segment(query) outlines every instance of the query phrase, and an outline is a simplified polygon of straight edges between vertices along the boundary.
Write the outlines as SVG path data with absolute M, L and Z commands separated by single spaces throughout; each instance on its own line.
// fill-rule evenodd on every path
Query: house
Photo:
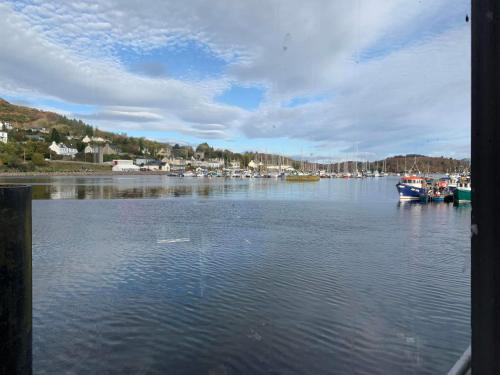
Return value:
M 103 143 L 107 142 L 107 140 L 101 137 L 93 137 L 95 136 L 89 137 L 87 134 L 82 140 L 83 143 L 88 143 L 92 142 L 97 143 Z
M 161 161 L 169 165 L 171 171 L 182 171 L 185 169 L 186 165 L 186 160 L 182 159 L 173 159 L 175 158 L 167 159 L 166 158 Z
M 241 168 L 241 164 L 239 160 L 232 160 L 231 162 L 230 160 L 230 165 L 229 165 L 231 169 L 239 169 Z
M 44 127 L 34 127 L 36 128 L 32 128 L 33 133 L 34 132 L 38 132 L 44 134 L 49 134 L 50 132 L 50 130 Z
M 104 155 L 117 155 L 119 152 L 119 150 L 112 146 L 108 143 L 102 148 L 102 150 Z
M 54 140 L 51 145 L 50 144 L 49 149 L 58 155 L 63 156 L 69 156 L 73 158 L 77 153 L 77 149 L 68 147 L 64 144 L 62 143 L 57 144 Z
M 26 135 L 26 138 L 32 141 L 45 141 L 44 137 L 40 135 L 36 134 L 30 134 Z
M 7 143 L 8 141 L 8 133 L 6 132 L 0 131 L 0 142 Z
M 87 154 L 97 154 L 99 152 L 99 148 L 100 147 L 96 146 L 87 145 L 84 150 L 84 153 Z
M 158 160 L 152 160 L 145 164 L 141 167 L 141 170 L 157 171 L 161 170 L 165 170 L 164 167 L 167 163 L 164 163 Z M 167 171 L 171 171 L 169 167 Z
M 112 169 L 113 172 L 134 171 L 139 171 L 140 167 L 134 164 L 132 160 L 113 160 L 112 163 L 113 166 Z
M 10 122 L 6 121 L 0 121 L 0 131 L 3 130 L 12 130 L 13 128 L 12 124 Z
M 218 159 L 214 158 L 216 159 L 211 159 L 206 162 L 205 165 L 207 168 L 214 169 L 223 168 L 224 166 L 224 159 Z
M 203 152 L 195 152 L 194 154 L 194 158 L 197 160 L 204 160 L 205 157 L 205 153 Z
M 162 148 L 156 153 L 157 157 L 162 158 L 170 157 L 171 155 L 171 149 L 169 148 Z
M 155 159 L 147 158 L 137 158 L 136 160 L 135 158 L 134 164 L 138 166 L 144 166 L 156 161 Z

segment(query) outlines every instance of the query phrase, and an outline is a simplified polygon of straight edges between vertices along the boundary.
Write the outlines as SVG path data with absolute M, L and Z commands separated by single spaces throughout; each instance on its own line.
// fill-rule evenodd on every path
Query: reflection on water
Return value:
M 470 249 L 469 241 L 470 207 L 454 207 L 450 204 L 397 204 L 396 179 L 324 180 L 314 183 L 296 184 L 273 180 L 178 179 L 159 176 L 110 177 L 63 177 L 43 179 L 7 179 L 11 182 L 32 183 L 37 200 L 33 202 L 33 312 L 34 368 L 36 374 L 264 374 L 444 374 L 470 342 Z
M 278 181 L 272 180 L 247 180 L 195 178 L 175 178 L 159 176 L 136 176 L 124 177 L 119 176 L 115 177 L 63 177 L 41 178 L 0 178 L 0 182 L 11 183 L 23 183 L 32 185 L 34 199 L 94 199 L 137 198 L 162 198 L 187 196 L 196 197 L 208 197 L 212 195 L 230 195 L 240 192 L 265 188 Z
M 365 194 L 381 195 L 388 192 L 376 184 L 369 184 L 367 180 L 346 180 L 342 179 L 325 181 L 318 183 L 292 183 L 277 179 L 235 179 L 213 178 L 183 178 L 151 175 L 143 176 L 83 176 L 75 177 L 65 176 L 43 177 L 0 177 L 0 183 L 15 183 L 32 185 L 34 200 L 49 199 L 55 200 L 64 199 L 104 199 L 133 198 L 210 197 L 216 197 L 270 199 L 289 199 L 292 195 L 304 199 L 321 199 L 326 195 L 339 198 L 359 199 Z M 385 198 L 393 199 L 393 193 Z

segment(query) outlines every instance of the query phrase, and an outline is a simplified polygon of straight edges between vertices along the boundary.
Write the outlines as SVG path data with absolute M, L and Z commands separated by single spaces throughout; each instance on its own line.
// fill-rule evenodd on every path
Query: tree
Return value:
M 94 129 L 89 125 L 85 125 L 85 135 L 89 136 L 90 137 L 94 135 Z
M 32 163 L 36 166 L 42 166 L 46 163 L 45 162 L 43 155 L 39 153 L 33 153 L 31 159 Z
M 56 143 L 60 143 L 61 139 L 60 135 L 56 128 L 53 128 L 51 132 L 50 140 Z

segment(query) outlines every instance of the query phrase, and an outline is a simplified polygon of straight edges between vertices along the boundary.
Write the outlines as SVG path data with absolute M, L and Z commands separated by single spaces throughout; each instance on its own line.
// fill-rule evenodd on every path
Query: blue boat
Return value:
M 433 202 L 444 202 L 445 200 L 445 195 L 434 195 L 430 197 L 430 200 Z
M 424 178 L 416 176 L 404 176 L 396 186 L 398 191 L 400 200 L 420 200 L 422 195 L 426 195 L 427 191 L 425 187 L 426 183 Z

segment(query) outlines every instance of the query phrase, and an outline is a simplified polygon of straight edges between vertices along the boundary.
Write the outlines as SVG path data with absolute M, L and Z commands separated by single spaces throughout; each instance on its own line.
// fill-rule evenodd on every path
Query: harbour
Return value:
M 184 178 L 142 174 L 138 176 L 72 176 L 4 178 L 0 181 L 33 185 L 33 294 L 34 372 L 48 375 L 63 368 L 73 373 L 139 372 L 162 375 L 174 367 L 179 374 L 220 373 L 329 373 L 332 368 L 338 373 L 380 374 L 403 373 L 433 374 L 446 372 L 470 342 L 470 250 L 468 236 L 471 207 L 398 201 L 395 185 L 400 177 L 370 178 L 335 178 L 300 184 L 272 178 Z M 105 352 L 106 361 L 99 360 Z

